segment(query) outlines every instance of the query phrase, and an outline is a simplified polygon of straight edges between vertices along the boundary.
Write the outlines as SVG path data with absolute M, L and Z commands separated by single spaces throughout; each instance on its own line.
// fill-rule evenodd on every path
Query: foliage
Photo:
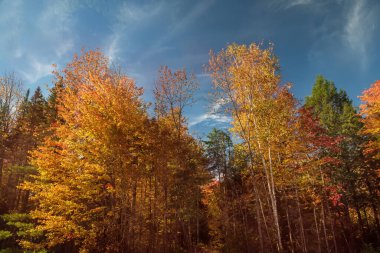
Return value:
M 368 141 L 366 152 L 375 154 L 376 158 L 380 158 L 380 116 L 379 118 L 380 110 L 380 81 L 376 81 L 378 82 L 373 83 L 369 89 L 365 90 L 360 98 L 364 102 L 361 106 L 361 113 L 363 116 L 362 122 L 363 120 L 364 126 L 363 133 L 371 136 L 371 140 Z
M 188 73 L 185 68 L 174 70 L 164 66 L 159 69 L 154 91 L 154 111 L 143 99 L 143 90 L 119 68 L 111 66 L 108 58 L 99 51 L 83 51 L 72 59 L 64 69 L 56 69 L 53 84 L 46 99 L 39 87 L 33 92 L 28 91 L 22 96 L 21 83 L 13 73 L 0 77 L 0 252 L 273 252 L 375 252 L 379 246 L 380 162 L 379 80 L 363 92 L 359 115 L 344 89 L 339 91 L 333 82 L 318 75 L 312 91 L 302 106 L 291 93 L 291 84 L 282 82 L 279 60 L 275 55 L 273 45 L 253 44 L 248 45 L 232 44 L 217 53 L 211 52 L 207 69 L 213 83 L 217 109 L 231 117 L 232 128 L 228 131 L 212 129 L 205 140 L 198 140 L 189 134 L 186 115 L 187 108 L 193 104 L 199 84 L 194 74 Z

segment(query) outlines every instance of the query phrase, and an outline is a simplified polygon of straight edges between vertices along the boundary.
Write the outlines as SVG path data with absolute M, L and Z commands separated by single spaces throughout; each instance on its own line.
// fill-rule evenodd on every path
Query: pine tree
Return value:
M 330 165 L 330 172 L 329 179 L 337 188 L 337 193 L 341 195 L 340 201 L 343 204 L 334 208 L 341 221 L 340 226 L 341 231 L 338 231 L 342 236 L 347 238 L 346 248 L 353 248 L 357 247 L 355 238 L 352 233 L 353 227 L 353 217 L 350 216 L 350 209 L 355 210 L 361 230 L 360 233 L 364 234 L 364 228 L 363 207 L 365 210 L 364 192 L 359 189 L 367 188 L 365 181 L 368 174 L 364 164 L 364 158 L 362 154 L 363 139 L 359 134 L 362 125 L 356 110 L 353 106 L 345 91 L 341 90 L 337 90 L 333 82 L 329 81 L 318 75 L 312 93 L 306 100 L 305 106 L 311 109 L 315 118 L 319 121 L 321 126 L 325 129 L 327 134 L 339 140 L 340 153 L 335 155 L 326 151 L 325 156 L 333 157 L 339 161 L 334 165 Z

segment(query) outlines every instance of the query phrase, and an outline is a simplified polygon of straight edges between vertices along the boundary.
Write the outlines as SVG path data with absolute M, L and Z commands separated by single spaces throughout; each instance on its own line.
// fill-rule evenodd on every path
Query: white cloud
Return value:
M 57 33 L 66 32 L 71 30 L 71 26 L 74 22 L 71 15 L 75 7 L 70 0 L 62 0 L 60 1 L 55 1 L 47 3 L 38 20 L 40 26 L 43 32 L 51 34 Z
M 142 4 L 138 6 L 130 2 L 124 2 L 118 7 L 118 11 L 115 15 L 115 19 L 113 24 L 111 28 L 113 32 L 105 39 L 104 43 L 105 53 L 109 58 L 111 62 L 118 59 L 117 55 L 123 52 L 121 46 L 125 46 L 125 42 L 129 39 L 129 36 L 133 36 L 133 31 L 137 29 L 139 25 L 151 21 L 154 17 L 162 12 L 167 9 L 164 5 L 164 1 L 154 1 L 147 4 Z
M 365 67 L 368 57 L 368 50 L 367 50 L 372 38 L 374 29 L 374 25 L 373 16 L 371 12 L 371 6 L 365 4 L 368 2 L 365 0 L 358 0 L 353 2 L 353 3 L 346 15 L 346 22 L 344 28 L 344 33 L 343 37 L 346 41 L 348 43 L 349 47 L 361 60 L 362 67 Z
M 291 1 L 286 1 L 286 4 L 285 9 L 291 8 L 293 7 L 305 5 L 309 5 L 309 4 L 313 3 L 313 0 L 289 0 Z
M 178 22 L 175 22 L 173 26 L 169 28 L 167 32 L 162 36 L 139 58 L 139 62 L 141 62 L 147 58 L 151 57 L 154 54 L 161 52 L 163 48 L 165 49 L 168 47 L 163 45 L 179 32 L 185 31 L 186 27 L 197 19 L 201 15 L 204 13 L 214 4 L 215 0 L 203 0 L 196 4 L 187 14 L 180 18 Z
M 40 32 L 45 41 L 52 44 L 46 45 L 50 48 L 54 49 L 56 57 L 60 58 L 72 49 L 74 45 L 73 34 L 72 30 L 75 24 L 75 20 L 73 16 L 73 11 L 78 7 L 75 6 L 73 1 L 67 0 L 61 0 L 47 3 L 42 11 L 40 16 L 37 22 L 38 30 L 37 32 Z
M 376 13 L 379 9 L 379 5 L 371 5 L 369 0 L 348 0 L 344 1 L 334 0 L 337 5 L 338 3 L 341 10 L 340 12 L 329 12 L 324 17 L 324 21 L 321 26 L 314 29 L 314 34 L 315 39 L 313 44 L 309 53 L 310 61 L 323 67 L 327 61 L 338 61 L 344 64 L 356 64 L 359 70 L 366 71 L 370 58 L 370 50 L 373 45 L 373 39 L 375 27 L 378 23 L 378 19 Z
M 26 81 L 30 83 L 34 83 L 41 79 L 42 78 L 47 76 L 52 75 L 53 68 L 52 64 L 49 64 L 41 62 L 34 58 L 31 58 L 28 60 L 30 63 L 29 67 L 25 70 L 21 70 L 20 72 L 26 80 Z
M 70 37 L 69 37 L 65 40 L 64 40 L 60 43 L 56 45 L 56 47 L 55 52 L 58 57 L 58 58 L 62 58 L 66 54 L 74 48 L 74 40 Z
M 118 21 L 117 25 L 122 26 L 120 27 L 125 28 L 134 24 L 150 19 L 164 10 L 164 2 L 162 1 L 153 1 L 152 3 L 140 5 L 141 6 L 137 6 L 129 2 L 124 2 L 120 8 L 119 7 L 119 12 L 117 15 L 117 21 Z
M 43 77 L 50 75 L 52 69 L 51 64 L 55 63 L 60 64 L 66 58 L 68 53 L 74 48 L 75 42 L 75 37 L 72 30 L 75 24 L 75 20 L 72 14 L 79 6 L 76 1 L 71 0 L 53 1 L 42 2 L 40 8 L 32 9 L 28 9 L 28 2 L 17 0 L 0 1 L 0 29 L 2 32 L 0 39 L 0 51 L 2 58 L 0 62 L 3 68 L 12 68 L 7 71 L 15 71 L 20 73 L 27 83 L 34 83 Z
M 200 115 L 192 118 L 189 123 L 190 127 L 195 125 L 204 121 L 211 120 L 217 122 L 227 123 L 231 122 L 231 117 L 228 116 L 224 114 L 223 113 L 222 109 L 226 102 L 222 99 L 217 99 L 213 104 L 210 111 Z
M 0 48 L 6 53 L 11 54 L 15 51 L 17 51 L 17 42 L 23 28 L 22 22 L 23 12 L 22 5 L 22 1 L 18 0 L 5 0 L 0 2 L 0 28 L 1 32 L 0 41 Z
M 316 0 L 270 0 L 272 1 L 268 1 L 270 8 L 273 8 L 277 10 L 285 10 L 285 11 L 292 8 L 302 6 L 307 6 L 313 4 L 318 4 L 323 0 L 314 1 Z
M 105 53 L 109 58 L 110 62 L 113 62 L 116 58 L 120 50 L 119 49 L 119 45 L 120 35 L 118 34 L 114 34 L 111 36 L 106 49 L 105 52 Z
M 210 113 L 206 113 L 199 116 L 193 118 L 189 123 L 189 127 L 193 126 L 199 123 L 203 122 L 207 120 L 212 120 L 218 122 L 227 123 L 231 122 L 231 118 L 225 115 L 214 114 Z

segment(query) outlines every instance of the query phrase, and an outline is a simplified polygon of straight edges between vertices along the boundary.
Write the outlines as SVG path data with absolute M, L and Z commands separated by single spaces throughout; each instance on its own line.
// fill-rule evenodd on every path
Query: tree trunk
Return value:
M 294 244 L 293 239 L 291 226 L 289 216 L 289 211 L 288 202 L 286 199 L 286 212 L 287 222 L 289 234 L 289 238 L 290 242 L 291 252 L 294 253 Z
M 255 209 L 256 209 L 257 223 L 259 236 L 260 246 L 260 253 L 264 253 L 264 245 L 262 231 L 261 219 L 260 210 L 260 206 L 261 204 L 259 198 L 258 192 L 256 186 L 254 186 L 254 192 L 256 199 L 255 204 L 256 202 Z
M 305 236 L 303 222 L 303 220 L 300 205 L 298 191 L 297 187 L 296 190 L 297 207 L 299 219 L 299 223 L 301 231 L 302 250 L 302 251 L 306 253 L 307 251 L 306 241 Z
M 270 176 L 271 191 L 272 197 L 272 202 L 273 212 L 276 230 L 277 231 L 278 247 L 278 251 L 281 252 L 282 252 L 283 248 L 282 243 L 281 232 L 279 222 L 277 205 L 276 192 L 274 181 L 273 171 L 272 164 L 271 149 L 269 146 L 268 151 L 269 160 Z
M 2 198 L 4 194 L 3 191 L 3 180 L 2 182 L 3 174 L 4 158 L 4 151 L 2 147 L 0 153 L 0 199 Z
M 329 216 L 330 221 L 330 225 L 333 238 L 334 247 L 335 251 L 335 253 L 337 253 L 338 248 L 337 247 L 335 232 L 335 227 L 334 225 L 335 221 L 332 217 L 330 208 L 329 207 L 328 203 L 326 203 L 327 207 L 327 211 Z
M 326 218 L 324 208 L 324 204 L 322 200 L 321 207 L 322 222 L 323 228 L 324 236 L 326 247 L 326 251 L 329 252 L 330 252 L 330 250 L 327 234 L 326 222 Z
M 316 229 L 316 233 L 318 241 L 318 253 L 319 253 L 323 252 L 321 250 L 321 244 L 320 235 L 318 222 L 317 221 L 316 208 L 314 205 L 313 210 L 314 220 Z

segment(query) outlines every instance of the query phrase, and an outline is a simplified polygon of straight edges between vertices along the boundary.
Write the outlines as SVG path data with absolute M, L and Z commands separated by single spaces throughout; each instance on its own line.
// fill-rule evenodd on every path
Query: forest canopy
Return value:
M 379 193 L 380 156 L 380 81 L 374 82 L 362 95 L 360 109 L 356 108 L 344 90 L 338 90 L 333 82 L 317 75 L 311 94 L 302 103 L 291 93 L 291 83 L 282 83 L 279 60 L 274 54 L 274 47 L 253 43 L 249 45 L 232 44 L 218 52 L 211 51 L 205 71 L 210 75 L 219 112 L 229 117 L 232 128 L 228 131 L 213 128 L 203 141 L 191 135 L 184 111 L 194 103 L 194 96 L 200 84 L 195 75 L 184 69 L 172 69 L 164 65 L 158 70 L 155 84 L 153 106 L 142 99 L 143 90 L 121 68 L 113 67 L 107 57 L 99 50 L 81 51 L 62 69 L 56 69 L 54 81 L 46 98 L 41 89 L 25 92 L 19 78 L 14 74 L 2 75 L 0 81 L 0 252 L 320 252 L 375 252 L 380 249 Z

